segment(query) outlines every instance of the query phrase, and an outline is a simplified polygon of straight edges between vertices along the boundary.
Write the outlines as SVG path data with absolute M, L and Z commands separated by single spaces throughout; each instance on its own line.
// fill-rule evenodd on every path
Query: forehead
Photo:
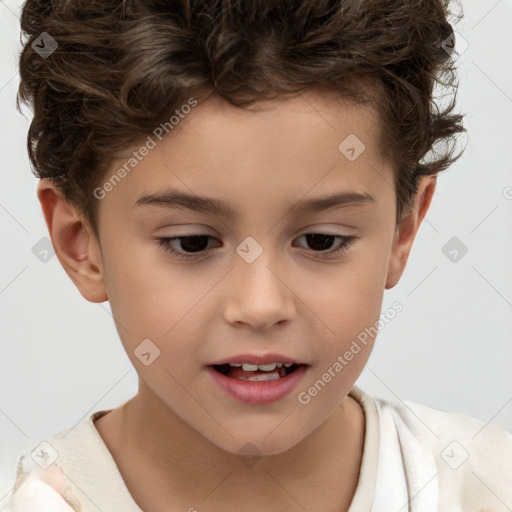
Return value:
M 215 94 L 180 116 L 178 123 L 160 139 L 153 134 L 149 135 L 155 145 L 108 195 L 108 201 L 127 209 L 133 208 L 140 197 L 169 188 L 196 195 L 213 196 L 234 206 L 256 208 L 273 200 L 290 202 L 314 193 L 324 195 L 329 192 L 347 190 L 377 195 L 382 187 L 392 183 L 390 166 L 384 160 L 379 147 L 379 119 L 374 109 L 368 105 L 356 105 L 335 94 L 308 92 L 292 97 L 259 102 L 245 108 L 235 107 Z M 144 146 L 147 139 L 142 140 L 120 154 L 106 174 L 106 181 L 137 150 Z
M 380 120 L 375 109 L 369 104 L 357 104 L 331 91 L 307 91 L 296 95 L 281 97 L 271 100 L 259 101 L 243 108 L 234 106 L 216 95 L 212 95 L 181 120 L 177 130 L 173 131 L 176 139 L 184 139 L 189 134 L 206 143 L 210 141 L 216 144 L 239 142 L 243 144 L 240 148 L 232 144 L 231 151 L 249 151 L 259 143 L 261 149 L 274 150 L 278 155 L 288 148 L 295 149 L 295 154 L 304 139 L 312 139 L 317 149 L 330 151 L 338 149 L 338 144 L 347 136 L 351 134 L 358 136 L 371 151 L 379 152 L 378 142 L 380 138 Z M 305 155 L 310 144 L 300 152 Z M 288 157 L 293 157 L 293 153 L 288 153 Z

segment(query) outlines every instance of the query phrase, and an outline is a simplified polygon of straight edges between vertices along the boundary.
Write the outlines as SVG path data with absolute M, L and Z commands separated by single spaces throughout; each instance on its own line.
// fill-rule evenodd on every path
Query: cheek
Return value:
M 363 330 L 376 322 L 379 317 L 381 311 L 388 256 L 381 244 L 368 244 L 366 248 L 361 247 L 348 258 L 338 265 L 334 264 L 322 274 L 317 274 L 312 282 L 303 289 L 303 296 L 307 298 L 307 303 L 318 316 L 327 335 L 332 335 L 334 339 L 338 340 L 342 339 L 346 341 L 355 337 Z
M 194 279 L 194 272 L 186 269 L 186 265 L 166 264 L 165 255 L 158 255 L 158 247 L 131 252 L 129 257 L 121 256 L 128 253 L 122 250 L 120 244 L 115 247 L 115 261 L 110 258 L 105 266 L 105 271 L 108 276 L 109 287 L 108 294 L 118 333 L 129 356 L 133 359 L 133 353 L 145 338 L 151 340 L 160 351 L 159 359 L 155 360 L 155 365 L 176 366 L 177 357 L 182 361 L 190 357 L 197 359 L 199 346 L 204 338 L 198 331 L 201 324 L 200 320 L 205 317 L 205 309 L 210 304 L 209 293 L 223 274 L 218 272 L 206 275 L 200 279 Z
M 142 339 L 160 336 L 163 326 L 158 324 L 167 324 L 165 330 L 169 329 L 173 318 L 168 318 L 168 311 L 173 309 L 173 297 L 168 287 L 164 294 L 163 278 L 160 267 L 148 259 L 149 254 L 146 248 L 142 250 L 122 239 L 118 238 L 110 246 L 108 251 L 104 251 L 104 268 L 107 293 L 117 329 L 127 349 L 127 341 L 130 346 L 139 343 Z

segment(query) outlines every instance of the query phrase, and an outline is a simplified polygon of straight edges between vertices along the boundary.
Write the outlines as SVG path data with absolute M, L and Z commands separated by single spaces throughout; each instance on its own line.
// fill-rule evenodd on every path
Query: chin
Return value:
M 247 457 L 259 458 L 260 457 L 280 455 L 295 447 L 301 441 L 288 433 L 284 433 L 280 436 L 264 434 L 261 430 L 253 435 L 236 436 L 225 438 L 221 440 L 209 438 L 208 440 L 219 448 L 231 454 L 242 458 Z M 273 431 L 270 428 L 268 432 Z

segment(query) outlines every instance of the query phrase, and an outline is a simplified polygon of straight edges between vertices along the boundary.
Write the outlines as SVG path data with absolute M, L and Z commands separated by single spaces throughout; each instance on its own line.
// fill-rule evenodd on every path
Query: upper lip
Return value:
M 246 363 L 256 365 L 261 365 L 275 363 L 283 363 L 288 362 L 296 364 L 301 364 L 295 359 L 291 357 L 276 353 L 260 354 L 240 354 L 220 359 L 209 364 L 210 366 L 231 363 Z

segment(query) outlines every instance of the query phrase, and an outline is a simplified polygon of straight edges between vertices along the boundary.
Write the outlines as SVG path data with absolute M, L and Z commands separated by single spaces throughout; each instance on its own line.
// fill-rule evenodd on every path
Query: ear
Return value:
M 423 219 L 425 216 L 429 207 L 435 190 L 437 178 L 437 174 L 433 175 L 423 176 L 420 181 L 417 192 L 414 197 L 413 206 L 405 213 L 401 223 L 396 229 L 391 253 L 388 266 L 385 289 L 393 288 L 398 282 L 405 268 L 414 239 Z
M 50 179 L 43 179 L 38 184 L 37 193 L 55 252 L 61 264 L 84 298 L 91 302 L 98 303 L 108 300 L 104 284 L 100 245 L 94 233 L 83 217 L 78 214 L 76 210 L 67 203 L 62 193 Z

